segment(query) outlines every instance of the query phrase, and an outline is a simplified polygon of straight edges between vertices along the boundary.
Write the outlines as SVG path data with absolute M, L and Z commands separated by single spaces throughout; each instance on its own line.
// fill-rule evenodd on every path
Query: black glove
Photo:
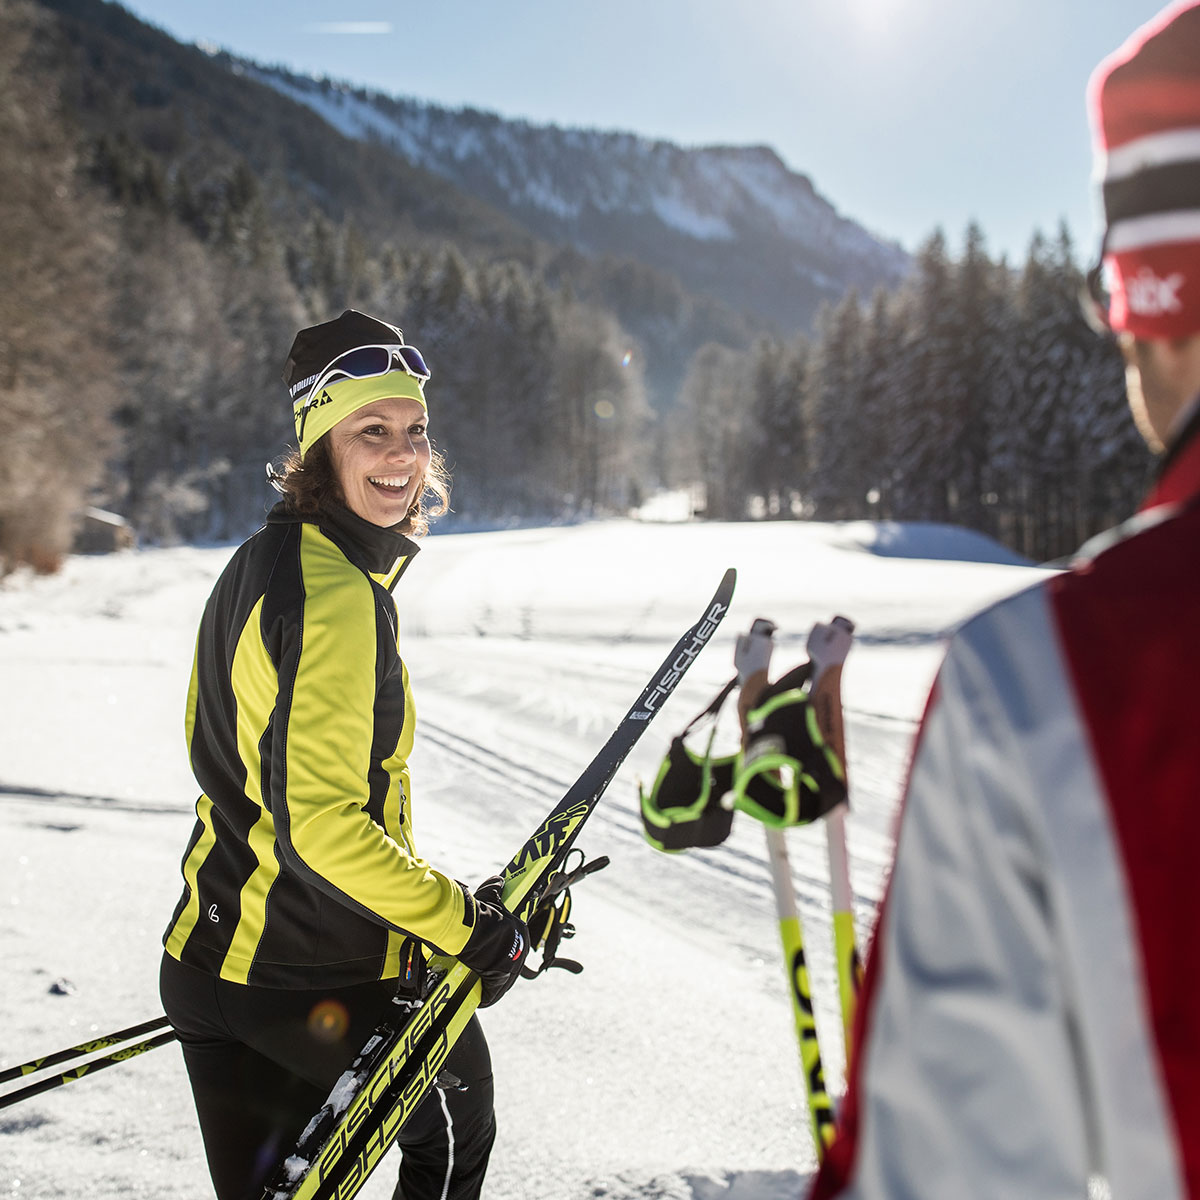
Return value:
M 530 937 L 526 923 L 504 908 L 501 898 L 503 879 L 495 875 L 480 885 L 467 901 L 475 906 L 474 926 L 466 944 L 457 957 L 461 962 L 479 975 L 482 986 L 481 1007 L 487 1007 L 499 1000 L 519 976 L 530 946 Z

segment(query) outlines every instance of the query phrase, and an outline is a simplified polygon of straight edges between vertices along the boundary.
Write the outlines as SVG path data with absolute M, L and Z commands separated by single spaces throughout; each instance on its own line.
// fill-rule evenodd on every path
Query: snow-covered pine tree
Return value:
M 810 360 L 805 400 L 808 467 L 805 491 L 817 520 L 839 520 L 862 515 L 866 500 L 862 484 L 868 473 L 861 454 L 862 343 L 863 319 L 857 292 L 852 288 L 835 307 L 823 306 L 817 317 L 817 340 Z
M 860 445 L 859 457 L 865 474 L 859 485 L 865 504 L 864 515 L 877 519 L 890 519 L 893 514 L 893 486 L 898 469 L 896 420 L 900 405 L 896 392 L 896 365 L 898 354 L 897 324 L 894 318 L 892 294 L 880 286 L 874 291 L 862 330 L 860 379 L 861 397 L 857 417 Z
M 912 277 L 899 294 L 897 312 L 902 335 L 895 363 L 897 391 L 895 458 L 897 469 L 893 489 L 897 517 L 907 519 L 947 520 L 950 514 L 946 463 L 950 460 L 956 430 L 950 419 L 954 409 L 948 398 L 954 394 L 953 382 L 958 370 L 956 358 L 959 349 L 954 310 L 954 273 L 943 232 L 936 230 L 917 251 Z
M 709 519 L 734 520 L 745 518 L 753 484 L 746 465 L 745 432 L 749 409 L 744 354 L 714 342 L 701 347 L 691 359 L 679 396 L 679 421 L 675 426 L 682 461 L 690 464 L 690 476 L 704 492 L 703 512 Z
M 804 367 L 808 352 L 808 342 L 801 335 L 791 347 L 769 336 L 757 339 L 747 355 L 747 375 L 750 382 L 749 410 L 745 438 L 747 465 L 755 494 L 761 503 L 763 516 L 787 518 L 796 514 L 801 484 L 800 473 L 804 459 L 805 433 L 802 406 Z
M 558 314 L 551 389 L 557 435 L 552 464 L 540 464 L 540 469 L 556 467 L 566 510 L 585 514 L 623 512 L 633 503 L 635 481 L 640 473 L 648 412 L 640 366 L 627 356 L 629 341 L 610 314 L 574 303 Z
M 947 464 L 950 516 L 953 522 L 984 531 L 990 522 L 985 501 L 985 477 L 990 423 L 996 410 L 991 400 L 1000 331 L 997 324 L 995 268 L 987 254 L 983 232 L 976 222 L 970 222 L 966 232 L 963 256 L 955 271 L 953 312 L 955 337 L 954 370 L 950 373 L 944 405 L 949 456 Z
M 1070 552 L 1087 533 L 1088 523 L 1083 503 L 1090 468 L 1081 439 L 1082 426 L 1088 421 L 1092 400 L 1081 395 L 1080 380 L 1085 376 L 1094 336 L 1083 319 L 1078 303 L 1082 277 L 1074 262 L 1069 234 L 1064 227 L 1053 244 L 1039 234 L 1034 235 L 1018 288 L 1017 307 L 1020 324 L 1017 362 L 1018 386 L 1010 420 L 1009 438 L 1018 449 L 1019 476 L 1016 482 L 1017 548 L 1036 560 L 1049 559 Z

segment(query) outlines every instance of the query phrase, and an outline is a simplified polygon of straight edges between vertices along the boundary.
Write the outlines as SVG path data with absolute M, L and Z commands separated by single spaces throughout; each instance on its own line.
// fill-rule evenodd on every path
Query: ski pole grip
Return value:
M 807 650 L 813 665 L 814 680 L 818 679 L 828 669 L 843 664 L 853 641 L 854 625 L 848 618 L 837 616 L 828 625 L 819 622 L 813 626 L 807 641 Z
M 735 667 L 738 673 L 739 684 L 744 686 L 757 672 L 766 672 L 769 666 L 773 648 L 772 638 L 776 628 L 775 623 L 763 618 L 756 618 L 748 633 L 738 635 L 735 647 Z

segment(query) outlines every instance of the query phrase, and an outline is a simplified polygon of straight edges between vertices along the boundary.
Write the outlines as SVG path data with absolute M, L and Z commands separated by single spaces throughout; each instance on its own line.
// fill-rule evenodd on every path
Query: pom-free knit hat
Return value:
M 294 421 L 301 456 L 338 422 L 358 409 L 376 400 L 390 397 L 411 398 L 426 406 L 423 388 L 424 379 L 416 376 L 397 357 L 392 360 L 396 367 L 362 379 L 336 374 L 323 383 L 322 377 L 334 360 L 350 351 L 369 346 L 399 348 L 405 345 L 403 333 L 398 327 L 355 310 L 346 310 L 336 319 L 303 329 L 296 336 L 281 375 L 292 399 Z
M 1172 4 L 1136 32 L 1092 73 L 1088 99 L 1095 146 L 1096 178 L 1102 190 L 1106 229 L 1103 253 L 1112 293 L 1107 319 L 1112 328 L 1146 340 L 1188 336 L 1200 331 L 1200 2 L 1186 0 Z

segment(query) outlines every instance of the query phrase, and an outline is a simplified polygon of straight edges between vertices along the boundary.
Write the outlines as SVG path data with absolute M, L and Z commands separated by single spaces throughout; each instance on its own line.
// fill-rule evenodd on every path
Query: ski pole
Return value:
M 825 1083 L 810 982 L 803 947 L 803 937 L 785 838 L 782 830 L 764 826 L 777 915 L 807 1097 L 810 1120 L 818 1162 L 822 1159 L 834 1136 L 833 1110 Z M 738 708 L 744 738 L 747 716 L 766 684 L 773 645 L 774 623 L 761 618 L 754 621 L 749 634 L 738 636 L 735 661 L 741 683 Z
M 810 1119 L 818 1162 L 822 1159 L 833 1140 L 835 1129 L 833 1108 L 826 1086 L 815 1017 L 810 978 L 806 962 L 801 925 L 792 882 L 790 863 L 783 831 L 767 828 L 765 834 L 779 925 L 800 1053 L 801 1067 L 805 1082 Z
M 857 947 L 845 830 L 845 806 L 839 805 L 826 816 L 826 829 L 830 869 L 833 930 L 844 1041 L 848 1073 L 857 1000 L 862 978 L 862 969 Z
M 845 826 L 845 804 L 838 803 L 825 817 L 830 876 L 835 956 L 848 1071 L 855 1011 L 861 978 L 861 969 L 856 940 Z M 812 699 L 819 728 L 845 771 L 846 757 L 840 686 L 843 663 L 852 643 L 854 626 L 846 617 L 836 616 L 829 625 L 816 624 L 810 632 L 807 648 L 813 667 Z
M 0 1083 L 6 1083 L 41 1071 L 50 1067 L 103 1050 L 148 1033 L 167 1028 L 170 1022 L 164 1015 L 154 1019 L 85 1041 L 75 1046 L 40 1057 L 8 1068 L 0 1069 Z
M 176 1038 L 175 1030 L 168 1030 L 149 1039 L 121 1047 L 99 1058 L 92 1060 L 64 1073 L 25 1086 L 0 1097 L 0 1110 L 33 1096 L 74 1081 L 97 1071 L 140 1055 L 156 1047 L 167 1044 Z

